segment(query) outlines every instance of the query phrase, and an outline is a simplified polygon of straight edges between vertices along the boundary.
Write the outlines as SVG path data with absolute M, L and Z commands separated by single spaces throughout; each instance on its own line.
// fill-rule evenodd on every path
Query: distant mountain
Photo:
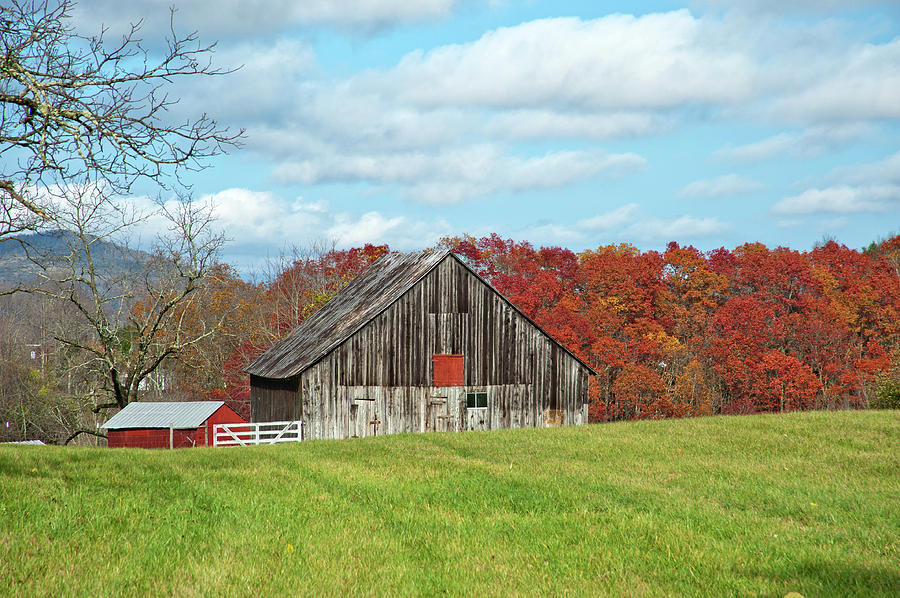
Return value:
M 99 240 L 92 245 L 91 254 L 97 272 L 101 277 L 114 276 L 115 273 L 138 268 L 151 257 L 144 251 L 124 247 L 115 243 Z M 47 231 L 18 237 L 30 246 L 29 253 L 41 256 L 41 262 L 50 265 L 54 270 L 66 267 L 67 260 L 72 254 L 72 247 L 78 248 L 74 234 L 66 231 Z M 5 239 L 0 244 L 0 287 L 9 287 L 21 282 L 26 283 L 36 279 L 41 269 L 36 263 L 28 258 L 28 254 L 22 244 L 14 239 Z M 76 252 L 75 257 L 77 261 L 84 261 L 84 256 Z

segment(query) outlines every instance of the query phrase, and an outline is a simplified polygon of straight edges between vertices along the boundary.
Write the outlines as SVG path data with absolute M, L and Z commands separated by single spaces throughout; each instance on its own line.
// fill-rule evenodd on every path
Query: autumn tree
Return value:
M 707 253 L 671 242 L 664 253 L 641 251 L 627 244 L 605 246 L 575 254 L 556 248 L 535 248 L 530 244 L 492 235 L 480 238 L 466 236 L 442 240 L 442 245 L 454 249 L 511 301 L 599 372 L 590 382 L 590 415 L 594 420 L 705 415 L 721 412 L 745 413 L 799 409 L 864 406 L 892 380 L 884 375 L 900 340 L 898 276 L 892 270 L 893 240 L 880 243 L 865 254 L 828 241 L 808 253 L 750 242 L 731 250 L 720 248 Z
M 674 334 L 683 344 L 702 343 L 701 337 L 711 316 L 725 302 L 728 279 L 710 268 L 706 256 L 692 246 L 682 247 L 672 241 L 663 256 L 665 264 L 663 278 L 668 286 L 670 305 L 661 307 L 669 309 L 669 316 L 674 324 Z
M 706 416 L 716 414 L 721 406 L 721 397 L 714 377 L 709 371 L 697 358 L 693 358 L 678 374 L 671 392 L 671 401 L 673 405 L 673 411 L 679 416 Z
M 864 405 L 875 398 L 876 379 L 879 373 L 890 367 L 892 354 L 900 348 L 897 343 L 900 338 L 900 281 L 892 263 L 883 255 L 857 251 L 832 242 L 814 248 L 810 255 L 816 274 L 822 282 L 826 301 L 834 318 L 845 330 L 845 338 L 839 351 L 834 351 L 835 343 L 827 337 L 819 341 L 815 352 L 835 353 L 828 364 L 829 376 L 823 380 L 826 396 L 838 406 Z
M 295 246 L 268 264 L 266 291 L 270 320 L 264 332 L 270 342 L 279 340 L 288 334 L 373 262 L 389 251 L 387 245 L 367 245 L 347 250 L 338 250 L 333 244 L 329 246 L 315 243 L 305 247 Z
M 659 419 L 673 416 L 672 405 L 666 394 L 664 382 L 654 370 L 642 364 L 628 364 L 617 377 L 612 387 L 613 403 L 613 411 L 610 415 L 610 419 L 628 418 L 633 419 Z
M 900 280 L 900 234 L 896 234 L 891 237 L 875 242 L 873 242 L 861 252 L 876 260 L 882 260 L 893 268 L 896 275 Z
M 663 379 L 672 368 L 673 358 L 683 353 L 683 346 L 672 334 L 672 324 L 659 316 L 663 314 L 662 306 L 668 302 L 668 291 L 662 276 L 664 265 L 661 254 L 654 252 L 642 252 L 627 244 L 605 246 L 579 253 L 579 262 L 584 278 L 584 317 L 594 333 L 589 360 L 600 374 L 598 383 L 592 387 L 592 403 L 603 403 L 608 418 L 633 417 L 637 410 L 608 409 L 611 402 L 622 403 L 616 398 L 618 377 L 629 370 L 628 388 L 657 388 L 657 381 L 663 381 L 662 390 L 667 386 Z M 636 379 L 641 376 L 647 377 L 642 383 Z
M 265 327 L 266 311 L 263 291 L 261 285 L 245 282 L 229 265 L 215 264 L 193 294 L 174 308 L 175 317 L 181 324 L 183 333 L 196 341 L 185 345 L 167 361 L 167 369 L 173 373 L 178 393 L 190 400 L 223 400 L 238 413 L 249 417 L 249 407 L 239 390 L 242 386 L 243 373 L 235 380 L 228 365 L 236 349 L 244 342 L 260 343 Z M 138 313 L 145 308 L 145 302 L 139 302 L 131 310 Z
M 807 409 L 813 406 L 813 402 L 821 385 L 809 366 L 803 363 L 795 357 L 776 351 L 768 351 L 760 357 L 760 369 L 766 373 L 766 385 L 758 390 L 760 403 L 768 410 L 781 412 Z

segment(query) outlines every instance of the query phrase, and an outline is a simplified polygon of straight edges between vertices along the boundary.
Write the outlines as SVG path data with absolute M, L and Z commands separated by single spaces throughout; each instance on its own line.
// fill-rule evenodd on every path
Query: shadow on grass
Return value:
M 891 568 L 883 566 L 873 566 L 850 563 L 819 562 L 803 561 L 792 570 L 788 569 L 775 574 L 770 570 L 749 570 L 748 574 L 755 576 L 783 581 L 784 586 L 775 593 L 778 597 L 794 590 L 805 596 L 900 596 L 900 568 Z

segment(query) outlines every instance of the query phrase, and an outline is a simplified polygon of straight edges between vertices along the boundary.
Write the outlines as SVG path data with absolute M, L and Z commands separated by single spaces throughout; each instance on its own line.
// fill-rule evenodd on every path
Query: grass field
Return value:
M 792 590 L 809 597 L 900 595 L 900 412 L 881 411 L 729 417 L 479 433 L 384 436 L 367 440 L 319 441 L 268 447 L 158 451 L 0 446 L 0 593 L 18 596 L 159 595 L 271 596 L 280 595 L 542 594 L 652 596 L 783 596 Z

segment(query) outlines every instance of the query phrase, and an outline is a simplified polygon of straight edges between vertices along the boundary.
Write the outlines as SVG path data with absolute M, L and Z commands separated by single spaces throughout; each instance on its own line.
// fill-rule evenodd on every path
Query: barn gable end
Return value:
M 452 253 L 394 254 L 378 261 L 288 337 L 250 365 L 252 421 L 302 418 L 308 437 L 337 438 L 385 433 L 502 428 L 582 423 L 586 421 L 587 377 L 593 371 L 544 332 Z M 325 324 L 343 322 L 339 334 Z M 325 329 L 324 337 L 317 343 L 315 333 Z

